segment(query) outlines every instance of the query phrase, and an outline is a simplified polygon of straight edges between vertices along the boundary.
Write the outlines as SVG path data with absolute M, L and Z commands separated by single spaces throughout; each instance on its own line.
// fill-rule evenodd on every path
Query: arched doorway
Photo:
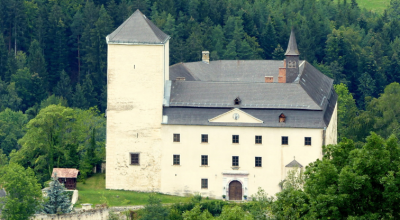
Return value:
M 229 200 L 242 200 L 242 184 L 238 181 L 231 181 L 229 185 Z

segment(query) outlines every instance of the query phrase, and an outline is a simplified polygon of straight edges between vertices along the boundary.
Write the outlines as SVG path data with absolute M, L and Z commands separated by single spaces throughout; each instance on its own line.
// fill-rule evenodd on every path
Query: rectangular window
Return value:
M 180 155 L 173 155 L 173 165 L 180 165 Z
M 288 137 L 286 136 L 282 136 L 282 145 L 288 145 Z
M 132 153 L 130 154 L 131 158 L 131 165 L 139 165 L 139 153 Z
M 305 145 L 311 145 L 311 137 L 305 137 Z
M 208 189 L 208 179 L 201 179 L 201 188 L 204 189 Z
M 232 156 L 232 166 L 239 166 L 239 156 Z
M 255 157 L 255 167 L 262 167 L 262 157 Z
M 208 143 L 208 134 L 202 134 L 201 137 L 201 142 L 204 143 Z
M 262 144 L 262 136 L 255 136 L 255 143 L 258 144 Z
M 173 142 L 180 142 L 180 134 L 173 134 Z
M 232 143 L 239 143 L 239 135 L 232 135 Z
M 208 165 L 208 155 L 201 155 L 201 165 L 206 166 Z

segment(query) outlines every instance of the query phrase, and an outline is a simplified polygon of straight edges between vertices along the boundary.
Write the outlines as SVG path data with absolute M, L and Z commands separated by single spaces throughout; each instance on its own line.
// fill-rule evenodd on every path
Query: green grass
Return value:
M 94 205 L 104 203 L 104 197 L 107 199 L 109 206 L 122 206 L 139 205 L 143 205 L 147 203 L 148 197 L 150 193 L 146 193 L 130 191 L 118 190 L 105 190 L 105 174 L 95 174 L 94 176 L 87 179 L 85 184 L 81 182 L 77 182 L 77 188 L 79 192 L 79 198 L 76 207 L 81 207 L 80 204 L 86 203 L 90 203 Z M 162 201 L 162 203 L 167 203 L 186 202 L 191 199 L 187 197 L 182 197 L 166 195 L 157 193 L 157 195 Z
M 364 8 L 380 14 L 383 14 L 383 11 L 388 8 L 389 4 L 390 4 L 390 0 L 357 0 L 357 4 L 358 3 L 360 8 Z M 346 1 L 349 3 L 352 1 Z

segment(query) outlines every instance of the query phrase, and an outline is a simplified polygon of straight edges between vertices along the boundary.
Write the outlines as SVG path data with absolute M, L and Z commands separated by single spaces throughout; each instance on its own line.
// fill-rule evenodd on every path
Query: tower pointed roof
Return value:
M 124 22 L 113 32 L 106 37 L 108 44 L 152 44 L 164 44 L 170 37 L 159 29 L 156 25 L 148 19 L 145 15 L 141 13 L 139 9 L 138 9 Z
M 294 160 L 290 162 L 290 163 L 285 166 L 286 167 L 293 167 L 302 168 L 303 167 L 299 162 L 294 159 Z
M 292 28 L 289 41 L 286 53 L 284 54 L 287 55 L 298 55 L 300 54 L 298 50 L 295 36 L 293 28 Z

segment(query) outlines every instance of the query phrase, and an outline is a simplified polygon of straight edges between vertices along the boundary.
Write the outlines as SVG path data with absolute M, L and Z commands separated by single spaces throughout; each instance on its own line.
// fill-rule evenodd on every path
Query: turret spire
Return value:
M 289 41 L 286 53 L 284 54 L 287 55 L 297 55 L 297 56 L 299 55 L 299 51 L 298 50 L 295 36 L 293 28 L 292 28 Z

